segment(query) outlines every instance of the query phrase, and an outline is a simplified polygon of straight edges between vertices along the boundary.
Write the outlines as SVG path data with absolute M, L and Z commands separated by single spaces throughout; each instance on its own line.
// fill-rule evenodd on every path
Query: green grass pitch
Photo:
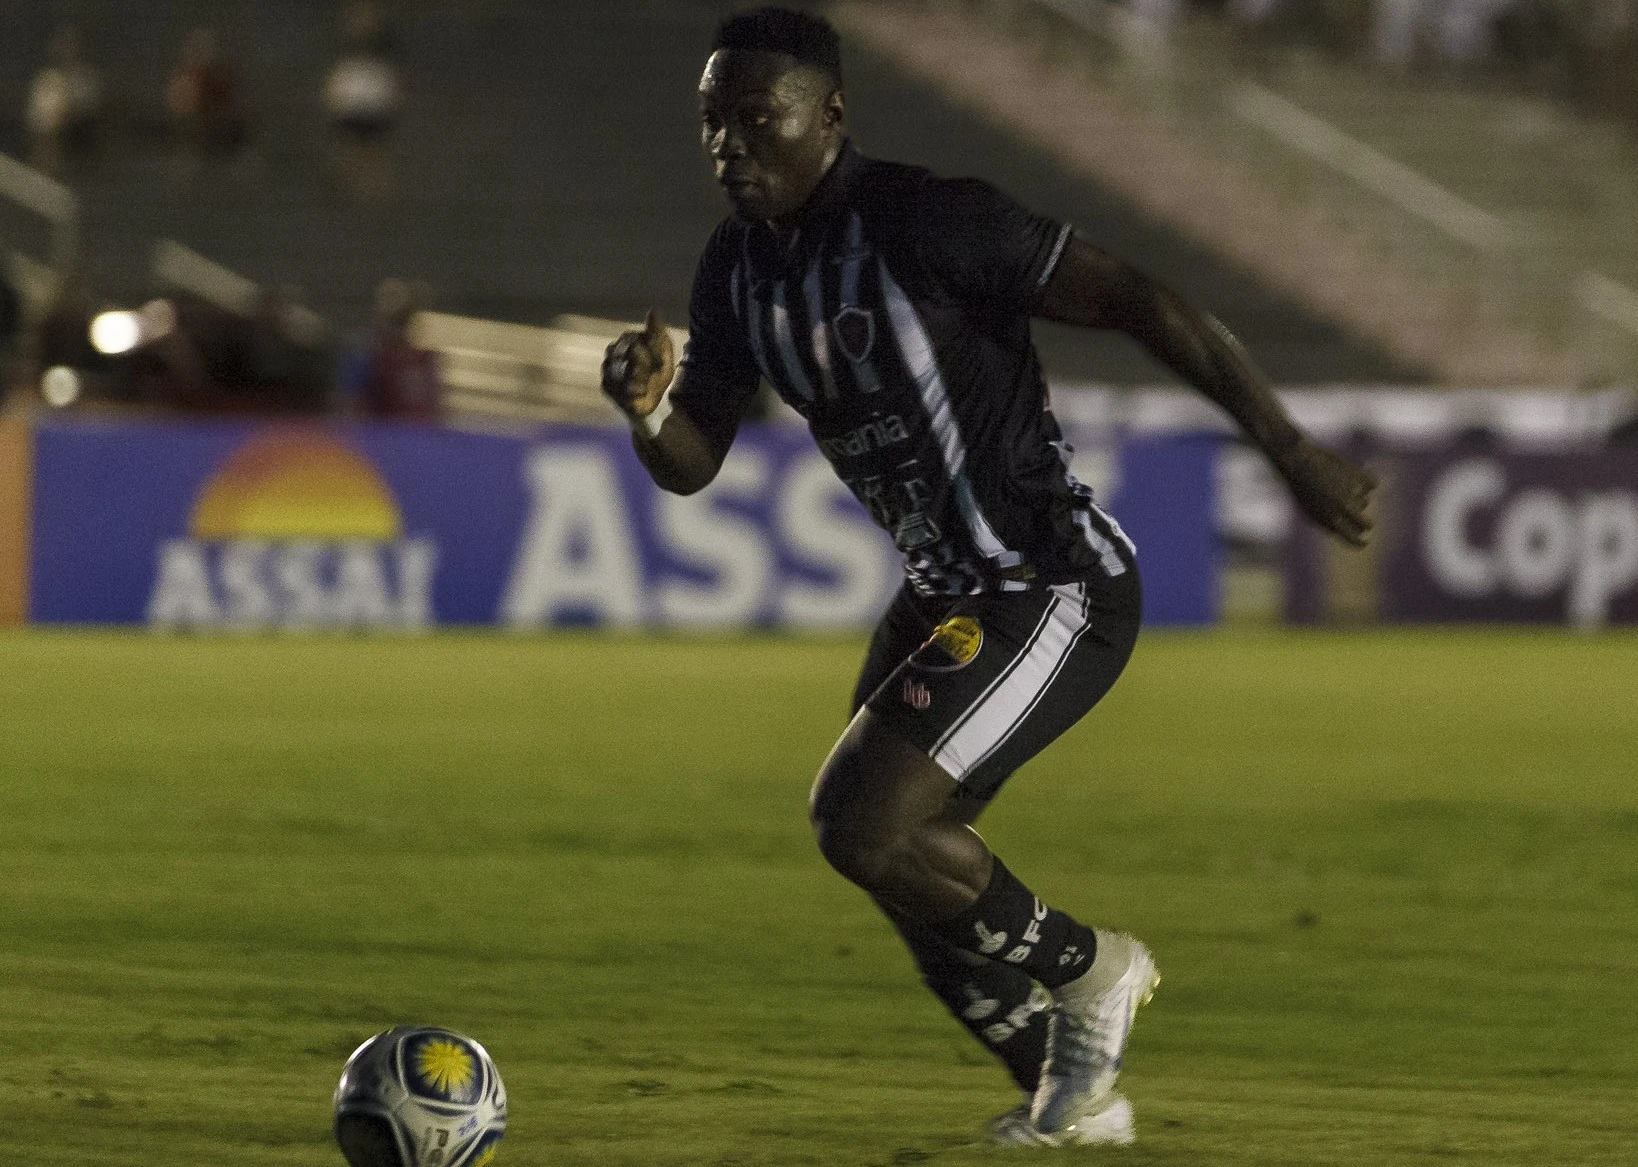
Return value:
M 1003 1076 L 922 990 L 884 922 L 817 857 L 804 821 L 807 785 L 839 726 L 862 645 L 853 640 L 538 637 L 168 639 L 138 635 L 26 633 L 0 639 L 0 1158 L 52 1167 L 336 1167 L 328 1100 L 346 1053 L 371 1032 L 409 1020 L 461 1028 L 488 1044 L 509 1086 L 514 1116 L 499 1162 L 535 1166 L 983 1164 L 996 1158 L 977 1138 L 985 1118 L 1015 1102 Z M 1133 929 L 1153 946 L 1166 979 L 1137 1023 L 1123 1082 L 1139 1113 L 1135 1148 L 1011 1153 L 1015 1159 L 1157 1165 L 1634 1164 L 1638 1140 L 1638 637 L 1507 632 L 1150 634 L 1110 699 L 1012 782 L 982 826 L 993 846 L 1042 894 L 1091 921 Z

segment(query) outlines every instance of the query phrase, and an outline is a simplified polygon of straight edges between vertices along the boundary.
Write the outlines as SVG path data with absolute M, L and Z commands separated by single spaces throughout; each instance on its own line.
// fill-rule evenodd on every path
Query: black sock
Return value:
M 1050 999 L 1046 991 L 1016 966 L 988 961 L 954 947 L 927 926 L 891 913 L 891 919 L 910 950 L 925 984 L 964 1028 L 1001 1061 L 1017 1085 L 1028 1094 L 1035 1091 L 1045 1057 L 1046 1009 Z
M 932 929 L 953 946 L 1018 969 L 1049 988 L 1055 988 L 1084 974 L 1090 967 L 1097 947 L 1094 931 L 1060 911 L 1046 906 L 995 857 L 990 883 L 968 910 L 931 925 Z

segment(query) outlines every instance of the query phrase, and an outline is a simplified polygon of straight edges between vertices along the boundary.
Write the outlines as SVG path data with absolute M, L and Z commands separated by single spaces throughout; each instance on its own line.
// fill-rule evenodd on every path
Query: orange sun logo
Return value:
M 416 1067 L 419 1075 L 435 1089 L 446 1095 L 465 1088 L 473 1082 L 476 1066 L 472 1055 L 458 1043 L 447 1040 L 431 1040 L 421 1047 L 416 1053 Z

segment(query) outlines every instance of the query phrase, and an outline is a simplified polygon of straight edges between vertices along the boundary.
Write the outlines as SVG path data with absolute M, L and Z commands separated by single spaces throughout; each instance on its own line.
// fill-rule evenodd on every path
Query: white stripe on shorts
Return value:
M 1084 583 L 1052 586 L 1053 598 L 1020 656 L 1010 663 L 934 745 L 931 755 L 936 762 L 959 782 L 998 750 L 1026 719 L 1055 680 L 1079 640 L 1090 625 Z

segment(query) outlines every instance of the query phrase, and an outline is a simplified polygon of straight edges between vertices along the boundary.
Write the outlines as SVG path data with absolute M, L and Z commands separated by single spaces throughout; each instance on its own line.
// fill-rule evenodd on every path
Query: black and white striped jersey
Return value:
M 761 377 L 803 418 L 840 477 L 904 552 L 909 580 L 922 595 L 951 595 L 1020 590 L 1127 572 L 1133 550 L 1122 530 L 1067 472 L 1068 450 L 1052 415 L 1028 324 L 1071 234 L 1068 226 L 1032 214 L 985 182 L 943 179 L 923 169 L 869 159 L 846 147 L 793 226 L 784 230 L 732 216 L 719 226 L 701 257 L 693 289 L 684 377 L 673 391 L 673 403 L 725 448 Z

